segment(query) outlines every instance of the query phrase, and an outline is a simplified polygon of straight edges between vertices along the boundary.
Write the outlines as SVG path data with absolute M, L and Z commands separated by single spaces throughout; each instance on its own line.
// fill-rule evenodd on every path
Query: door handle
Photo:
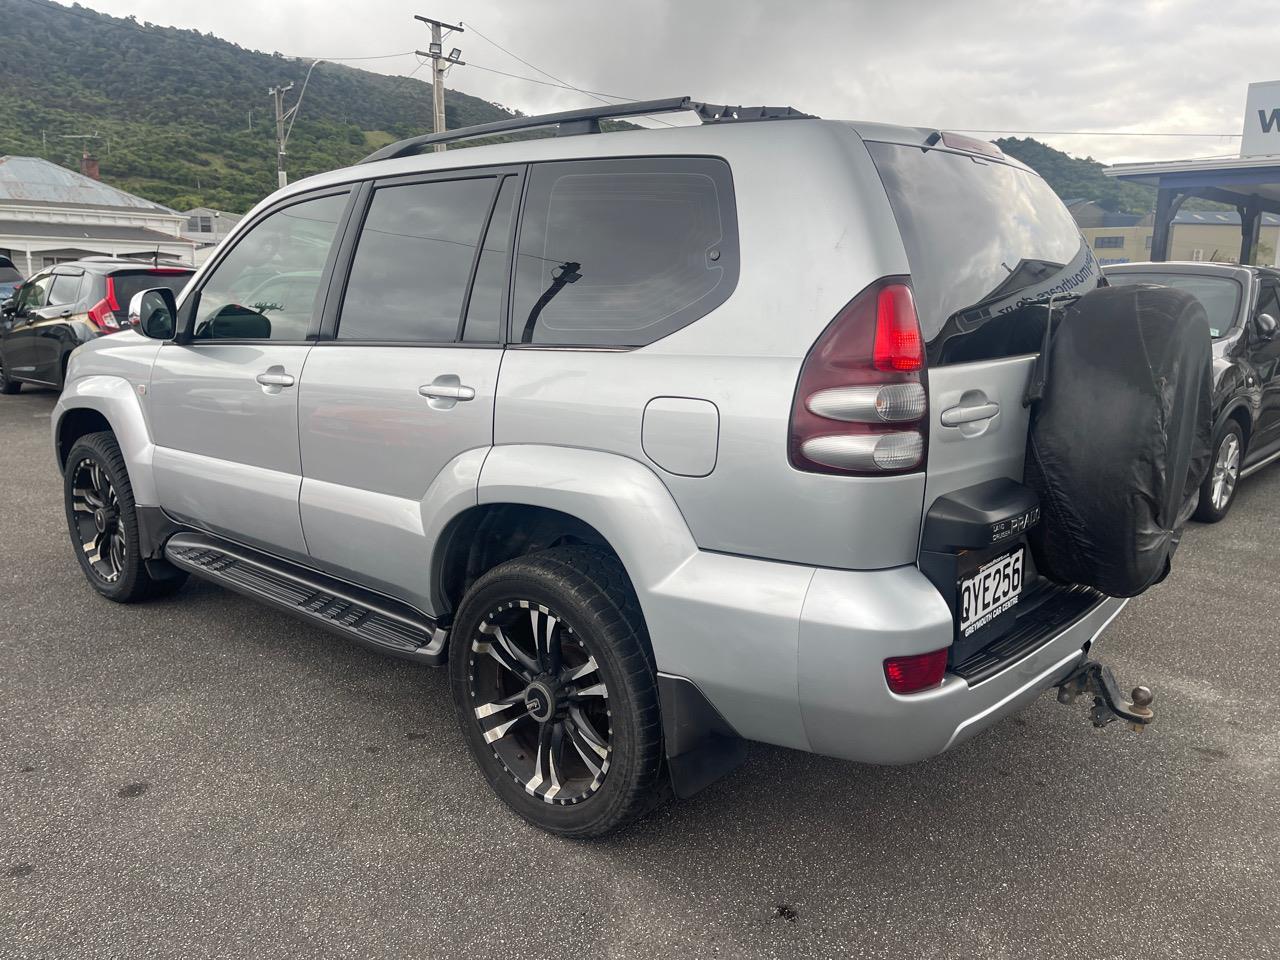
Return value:
M 267 371 L 257 375 L 256 380 L 259 384 L 265 387 L 288 387 L 293 386 L 295 382 L 294 377 L 286 373 L 279 373 Z
M 991 419 L 999 413 L 999 403 L 989 402 L 967 405 L 958 405 L 943 411 L 940 417 L 941 424 L 946 427 L 957 427 L 962 425 Z
M 475 398 L 475 389 L 469 386 L 458 384 L 433 382 L 419 387 L 418 391 L 420 395 L 428 399 L 462 401 L 469 401 Z

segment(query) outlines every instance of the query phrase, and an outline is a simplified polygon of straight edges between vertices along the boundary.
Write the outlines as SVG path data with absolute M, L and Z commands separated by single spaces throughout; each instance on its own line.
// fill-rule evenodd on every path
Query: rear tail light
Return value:
M 891 691 L 896 694 L 909 694 L 919 692 L 937 686 L 942 682 L 948 658 L 948 649 L 944 648 L 928 653 L 889 658 L 884 661 L 884 670 L 886 681 Z
M 836 474 L 879 475 L 909 472 L 921 468 L 926 453 L 927 395 L 923 378 L 925 363 L 923 344 L 911 290 L 904 277 L 890 277 L 872 283 L 841 310 L 809 352 L 800 375 L 790 423 L 789 454 L 792 465 L 801 470 Z
M 88 310 L 89 320 L 103 333 L 110 333 L 119 331 L 122 327 L 118 314 L 121 308 L 116 299 L 113 277 L 106 277 L 106 296 Z

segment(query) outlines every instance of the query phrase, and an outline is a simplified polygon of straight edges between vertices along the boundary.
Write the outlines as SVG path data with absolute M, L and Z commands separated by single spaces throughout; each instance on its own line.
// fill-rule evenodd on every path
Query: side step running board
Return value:
M 434 666 L 445 663 L 447 631 L 412 607 L 306 568 L 204 534 L 182 532 L 171 537 L 164 546 L 164 557 L 177 568 L 299 616 L 324 628 L 385 654 Z

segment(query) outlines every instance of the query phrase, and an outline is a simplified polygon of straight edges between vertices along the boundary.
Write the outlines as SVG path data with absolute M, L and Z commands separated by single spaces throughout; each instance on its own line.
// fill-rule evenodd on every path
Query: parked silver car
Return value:
M 52 423 L 71 533 L 90 584 L 122 602 L 173 590 L 188 573 L 215 580 L 390 654 L 449 668 L 459 718 L 477 763 L 499 795 L 527 820 L 564 835 L 599 835 L 648 811 L 667 781 L 684 797 L 735 766 L 750 739 L 872 763 L 908 763 L 940 753 L 1025 706 L 1075 670 L 1124 602 L 1040 578 L 1022 535 L 1039 517 L 1035 498 L 1021 483 L 1029 418 L 1023 399 L 1038 347 L 1019 328 L 1052 294 L 1095 287 L 1099 271 L 1065 207 L 1037 175 L 990 144 L 925 129 L 816 120 L 781 107 L 733 111 L 678 100 L 514 121 L 449 133 L 448 140 L 558 122 L 562 136 L 423 154 L 432 136 L 392 145 L 362 163 L 281 189 L 246 217 L 178 299 L 161 289 L 134 298 L 135 329 L 79 348 Z M 599 134 L 599 117 L 696 109 L 700 125 Z

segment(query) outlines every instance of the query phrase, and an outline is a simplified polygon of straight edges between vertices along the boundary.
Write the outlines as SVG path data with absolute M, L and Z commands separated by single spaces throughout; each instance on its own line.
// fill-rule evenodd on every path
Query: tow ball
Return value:
M 1134 732 L 1142 732 L 1154 717 L 1151 707 L 1154 698 L 1150 689 L 1144 686 L 1135 686 L 1127 699 L 1110 668 L 1096 661 L 1087 658 L 1058 685 L 1057 699 L 1060 703 L 1072 705 L 1081 694 L 1092 693 L 1094 700 L 1090 715 L 1093 725 L 1099 729 L 1117 720 L 1124 721 Z

